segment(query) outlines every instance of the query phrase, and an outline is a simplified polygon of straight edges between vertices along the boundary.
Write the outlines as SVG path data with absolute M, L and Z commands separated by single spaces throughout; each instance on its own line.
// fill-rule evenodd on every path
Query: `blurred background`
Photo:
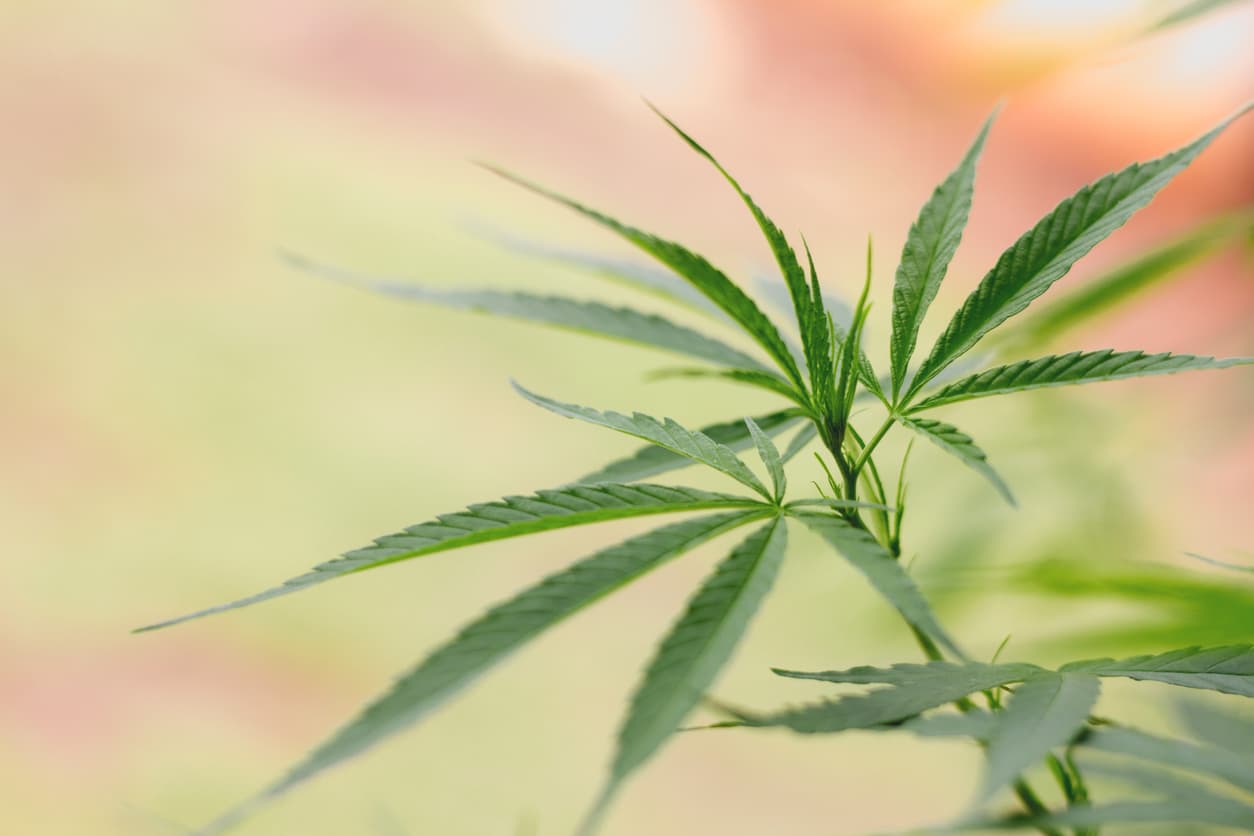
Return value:
M 831 291 L 855 293 L 868 233 L 876 242 L 872 356 L 881 356 L 893 269 L 910 221 L 999 99 L 1007 104 L 984 154 L 970 226 L 922 344 L 1017 234 L 1089 179 L 1188 142 L 1254 94 L 1254 4 L 1235 2 L 916 0 L 881 5 L 830 0 L 429 0 L 264 0 L 179 3 L 137 1 L 0 6 L 0 561 L 0 807 L 5 833 L 178 834 L 259 788 L 469 617 L 516 588 L 641 525 L 627 522 L 495 544 L 391 568 L 166 633 L 131 637 L 129 628 L 254 591 L 379 535 L 473 502 L 562 483 L 634 447 L 629 441 L 540 412 L 510 392 L 510 376 L 548 395 L 605 408 L 636 407 L 696 426 L 768 405 L 764 398 L 712 384 L 642 380 L 665 357 L 518 324 L 403 304 L 298 274 L 280 264 L 281 248 L 355 269 L 444 285 L 545 289 L 651 307 L 655 302 L 581 271 L 495 246 L 500 235 L 606 256 L 633 257 L 614 240 L 470 165 L 490 159 L 694 247 L 740 278 L 769 274 L 769 256 L 735 196 L 640 103 L 647 96 L 715 152 L 792 236 L 805 232 Z M 1023 509 L 1012 512 L 971 472 L 919 449 L 908 548 L 920 581 L 971 649 L 986 657 L 1010 633 L 1006 657 L 1040 662 L 1254 638 L 1254 584 L 1182 553 L 1254 563 L 1254 374 L 1240 369 L 1027 396 L 949 411 L 1014 485 Z M 599 785 L 624 703 L 652 647 L 725 543 L 697 552 L 552 632 L 411 732 L 290 795 L 238 829 L 241 834 L 566 834 Z M 959 810 L 977 775 L 974 747 L 872 734 L 808 740 L 781 734 L 720 733 L 679 737 L 627 788 L 606 834 L 856 833 L 933 823 Z M 1250 213 L 1254 203 L 1254 120 L 1246 119 L 1057 286 L 1061 297 L 1095 286 L 1124 288 L 1037 323 L 1014 351 L 1111 347 L 1254 355 Z M 849 570 L 799 531 L 779 585 L 715 692 L 747 706 L 811 699 L 822 691 L 769 676 L 768 665 L 827 668 L 915 659 L 909 637 Z M 1102 709 L 1170 731 L 1173 706 L 1155 686 L 1111 683 Z M 804 457 L 794 465 L 794 485 L 818 477 Z

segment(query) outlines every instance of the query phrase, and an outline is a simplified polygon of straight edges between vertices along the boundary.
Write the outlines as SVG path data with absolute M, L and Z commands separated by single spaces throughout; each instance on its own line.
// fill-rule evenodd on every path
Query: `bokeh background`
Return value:
M 654 305 L 598 278 L 493 245 L 500 236 L 626 257 L 618 243 L 470 166 L 469 158 L 494 160 L 701 249 L 742 278 L 768 272 L 769 257 L 733 194 L 640 104 L 644 94 L 709 145 L 792 235 L 804 230 L 832 291 L 854 293 L 867 234 L 875 236 L 877 285 L 872 347 L 882 346 L 892 272 L 910 219 L 999 99 L 1007 104 L 984 155 L 970 227 L 928 334 L 1020 231 L 1087 180 L 1185 143 L 1254 94 L 1254 6 L 1227 2 L 1185 21 L 1154 27 L 1182 3 L 917 0 L 880 4 L 816 0 L 359 0 L 220 0 L 211 4 L 135 1 L 0 6 L 0 733 L 0 830 L 47 835 L 182 833 L 260 786 L 483 606 L 639 524 L 623 523 L 503 543 L 414 562 L 168 632 L 131 637 L 130 627 L 254 591 L 378 535 L 475 501 L 564 482 L 633 445 L 531 408 L 510 392 L 509 376 L 560 399 L 668 414 L 693 427 L 767 402 L 713 385 L 642 380 L 665 357 L 512 323 L 406 305 L 292 272 L 275 255 L 284 248 L 356 269 L 445 285 L 532 288 Z M 909 548 L 922 583 L 973 649 L 987 655 L 1010 633 L 1007 657 L 1041 661 L 1254 638 L 1254 583 L 1182 557 L 1183 551 L 1253 561 L 1254 375 L 1240 370 L 1042 394 L 951 411 L 1017 488 L 1023 510 L 1010 511 L 970 472 L 920 450 Z M 275 804 L 239 829 L 240 834 L 565 834 L 598 786 L 624 702 L 652 646 L 721 549 L 718 544 L 675 564 L 548 635 L 414 730 Z M 850 833 L 931 823 L 959 810 L 977 773 L 973 748 L 883 735 L 810 740 L 775 734 L 708 733 L 678 738 L 625 792 L 606 834 Z M 1254 120 L 1246 119 L 1058 286 L 1074 292 L 1147 249 L 1185 237 L 1198 245 L 1154 285 L 1058 334 L 1056 345 L 1254 355 L 1249 209 L 1254 202 Z M 767 666 L 824 667 L 915 659 L 908 637 L 853 574 L 799 532 L 781 582 L 716 692 L 745 705 L 771 705 L 820 692 L 769 676 Z M 1171 703 L 1155 686 L 1108 687 L 1109 710 L 1170 730 Z M 799 460 L 794 484 L 816 477 Z

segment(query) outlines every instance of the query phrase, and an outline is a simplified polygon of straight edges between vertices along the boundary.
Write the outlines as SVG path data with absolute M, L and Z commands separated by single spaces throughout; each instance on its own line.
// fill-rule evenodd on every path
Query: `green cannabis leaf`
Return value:
M 879 377 L 866 347 L 875 259 L 868 240 L 865 278 L 852 306 L 824 289 L 806 239 L 804 264 L 780 227 L 710 153 L 668 117 L 658 114 L 688 147 L 716 168 L 746 206 L 773 255 L 800 343 L 785 334 L 733 280 L 697 253 L 492 166 L 488 169 L 583 216 L 653 256 L 660 268 L 493 236 L 510 249 L 608 277 L 636 291 L 707 314 L 762 350 L 772 366 L 730 344 L 656 314 L 598 301 L 493 289 L 440 289 L 369 277 L 291 257 L 293 266 L 392 297 L 517 319 L 683 355 L 706 365 L 663 369 L 654 378 L 748 384 L 779 403 L 693 430 L 670 418 L 606 411 L 550 399 L 514 384 L 520 396 L 550 412 L 633 436 L 647 445 L 560 488 L 470 506 L 394 533 L 254 595 L 140 629 L 150 630 L 249 605 L 393 563 L 483 543 L 601 522 L 665 514 L 688 516 L 598 550 L 487 611 L 434 650 L 284 775 L 200 832 L 219 834 L 282 793 L 411 726 L 544 631 L 661 565 L 736 528 L 753 527 L 697 589 L 650 661 L 624 717 L 606 783 L 581 827 L 593 834 L 630 777 L 658 752 L 703 699 L 731 716 L 721 727 L 781 727 L 812 735 L 856 729 L 972 739 L 987 752 L 985 772 L 964 828 L 1033 828 L 1049 836 L 1091 836 L 1106 823 L 1159 822 L 1207 823 L 1254 829 L 1254 806 L 1178 773 L 1196 775 L 1234 792 L 1254 792 L 1248 749 L 1254 730 L 1237 715 L 1182 708 L 1196 741 L 1169 738 L 1092 715 L 1102 678 L 1120 677 L 1254 698 L 1254 646 L 1232 643 L 1127 658 L 1072 661 L 1054 670 L 1031 663 L 978 663 L 968 657 L 913 578 L 901 548 L 910 452 L 892 461 L 879 443 L 902 426 L 983 475 L 1013 505 L 1012 493 L 970 436 L 920 412 L 959 402 L 1042 388 L 1254 364 L 1254 360 L 1134 351 L 1074 351 L 995 365 L 970 353 L 979 341 L 1024 310 L 1193 161 L 1245 108 L 1193 142 L 1158 159 L 1103 177 L 1066 200 L 1001 255 L 912 373 L 921 325 L 937 296 L 968 221 L 977 166 L 994 117 L 990 116 L 953 172 L 933 191 L 908 233 L 894 280 L 886 377 Z M 811 672 L 775 669 L 784 678 L 871 688 L 768 712 L 729 708 L 708 695 L 769 591 L 786 555 L 787 525 L 799 523 L 855 569 L 898 614 L 928 661 Z M 1144 288 L 1187 260 L 1248 229 L 1248 215 L 1238 213 L 1146 254 L 1043 312 L 1002 344 L 1002 358 L 1064 332 L 1097 307 Z M 750 497 L 642 481 L 697 464 L 750 488 Z M 1152 797 L 1093 800 L 1086 781 L 1105 775 Z M 1045 801 L 1031 785 L 1033 766 L 1045 764 L 1065 806 Z M 1108 585 L 1094 562 L 1063 584 L 1071 595 L 1091 584 Z M 1022 809 L 1009 815 L 984 809 L 1008 786 Z M 1140 595 L 1181 597 L 1188 588 L 1160 585 Z M 879 426 L 865 424 L 860 403 L 884 410 Z M 739 454 L 754 448 L 770 487 Z M 793 460 L 813 445 L 814 459 Z

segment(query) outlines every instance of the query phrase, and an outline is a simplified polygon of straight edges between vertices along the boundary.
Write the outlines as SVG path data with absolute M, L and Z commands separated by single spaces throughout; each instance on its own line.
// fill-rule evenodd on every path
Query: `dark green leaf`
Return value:
M 969 437 L 950 424 L 926 418 L 899 416 L 895 420 L 923 436 L 942 449 L 951 454 L 987 478 L 1010 505 L 1015 506 L 1016 502 L 1006 483 L 988 463 L 986 454 Z
M 686 488 L 647 484 L 615 484 L 609 483 L 543 491 L 530 496 L 512 496 L 499 501 L 470 506 L 466 511 L 444 515 L 377 540 L 373 544 L 321 564 L 279 586 L 242 599 L 144 627 L 138 631 L 153 630 L 283 596 L 337 578 L 405 560 L 475 544 L 597 522 L 656 514 L 709 509 L 760 508 L 760 503 L 744 498 Z
M 602 468 L 577 480 L 578 484 L 606 482 L 627 483 L 691 465 L 693 460 L 650 443 L 628 457 L 611 462 Z M 716 442 L 738 451 L 748 449 L 753 443 L 743 418 L 730 421 L 703 427 L 698 431 Z M 774 436 L 795 425 L 801 417 L 797 411 L 789 409 L 754 417 L 755 421 L 765 434 Z
M 1140 656 L 1122 660 L 1102 659 L 1073 662 L 1063 666 L 1060 671 L 1086 672 L 1105 677 L 1118 676 L 1140 680 L 1161 682 L 1177 686 L 1209 690 L 1254 698 L 1254 645 L 1231 645 L 1226 647 L 1206 648 L 1191 647 L 1155 655 Z
M 654 112 L 693 150 L 713 165 L 739 195 L 753 216 L 768 243 L 789 291 L 801 335 L 806 364 L 810 372 L 814 392 L 822 392 L 830 383 L 830 366 L 831 346 L 828 325 L 815 279 L 815 293 L 807 284 L 805 273 L 795 252 L 780 229 L 720 163 L 703 147 L 665 115 L 653 107 Z
M 600 551 L 551 576 L 492 609 L 463 628 L 452 640 L 440 647 L 311 754 L 239 811 L 254 809 L 257 804 L 271 800 L 322 771 L 360 753 L 413 724 L 471 682 L 544 631 L 669 560 L 725 532 L 762 517 L 763 512 L 742 511 L 687 520 L 651 531 Z M 210 831 L 234 821 L 238 812 L 232 811 L 210 827 Z
M 988 738 L 986 771 L 977 795 L 980 801 L 987 800 L 1000 789 L 1011 784 L 1018 775 L 1050 753 L 1053 748 L 1065 745 L 1083 728 L 1100 692 L 1100 680 L 1094 675 L 1083 673 L 1054 673 L 1050 672 L 1028 679 L 1019 686 L 1001 711 L 994 713 L 994 724 Z
M 595 302 L 509 291 L 439 289 L 401 282 L 359 276 L 336 269 L 293 258 L 291 262 L 302 269 L 397 298 L 550 325 L 588 335 L 610 338 L 695 357 L 719 365 L 752 369 L 764 374 L 772 374 L 756 359 L 720 341 L 656 315 Z
M 1139 254 L 1129 261 L 1090 279 L 1054 301 L 1040 308 L 1018 327 L 1010 340 L 1016 346 L 1039 346 L 1117 307 L 1177 273 L 1181 269 L 1217 252 L 1227 245 L 1250 233 L 1254 225 L 1254 212 L 1247 208 L 1209 219 L 1177 237 Z
M 745 629 L 773 583 L 785 550 L 786 530 L 783 521 L 777 518 L 752 534 L 725 559 L 691 599 L 686 610 L 660 646 L 636 692 L 619 735 L 618 746 L 607 786 L 586 822 L 583 832 L 590 832 L 625 779 L 657 751 L 699 701 L 731 655 Z
M 911 625 L 961 658 L 962 653 L 938 622 L 927 601 L 899 562 L 865 530 L 856 528 L 843 520 L 833 516 L 801 512 L 796 515 L 800 519 L 868 579 L 872 585 L 901 615 Z
M 972 145 L 958 166 L 935 190 L 910 229 L 897 270 L 893 296 L 891 358 L 892 391 L 895 400 L 905 383 L 908 365 L 915 349 L 920 326 L 945 277 L 950 262 L 961 240 L 971 206 L 976 165 L 996 112 L 984 124 Z
M 630 416 L 611 411 L 603 412 L 592 408 L 556 401 L 531 392 L 514 382 L 515 389 L 526 399 L 557 414 L 612 429 L 650 442 L 670 451 L 704 464 L 729 476 L 769 499 L 772 495 L 732 449 L 711 439 L 698 431 L 688 430 L 671 419 L 660 420 L 641 413 L 634 413 Z
M 775 326 L 746 294 L 721 272 L 702 257 L 677 244 L 626 225 L 561 195 L 529 182 L 498 168 L 487 166 L 489 170 L 516 184 L 564 205 L 617 234 L 648 253 L 687 280 L 726 313 L 763 347 L 785 372 L 791 381 L 802 387 L 802 380 L 795 361 Z
M 1218 360 L 1212 357 L 1160 353 L 1151 355 L 1140 351 L 1117 352 L 1107 349 L 1093 352 L 1076 352 L 1023 361 L 983 371 L 950 384 L 911 407 L 912 413 L 956 402 L 1041 388 L 1109 381 L 1203 369 L 1215 369 L 1254 364 L 1254 358 L 1233 358 Z
M 1074 263 L 1131 217 L 1208 146 L 1230 123 L 1249 110 L 1248 106 L 1190 144 L 1154 160 L 1132 165 L 1120 172 L 1103 177 L 1068 198 L 1007 250 L 960 308 L 916 374 L 909 393 L 911 397 L 932 377 L 974 346 L 986 334 L 1022 310 L 1068 272 Z

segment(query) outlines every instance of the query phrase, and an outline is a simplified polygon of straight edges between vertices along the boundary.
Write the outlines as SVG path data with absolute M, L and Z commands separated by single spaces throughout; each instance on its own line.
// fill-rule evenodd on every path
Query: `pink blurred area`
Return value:
M 766 264 L 740 206 L 639 102 L 646 96 L 712 149 L 794 237 L 804 231 L 833 286 L 852 288 L 867 234 L 876 236 L 878 281 L 885 287 L 913 215 L 998 102 L 1005 102 L 977 182 L 975 209 L 947 299 L 958 299 L 1015 237 L 1074 189 L 1108 171 L 1181 145 L 1254 96 L 1254 5 L 1237 3 L 1183 26 L 1142 36 L 1166 3 L 941 0 L 877 3 L 810 0 L 648 0 L 590 3 L 573 0 L 478 0 L 462 3 L 301 0 L 141 3 L 84 3 L 72 13 L 28 3 L 0 9 L 0 286 L 5 405 L 0 412 L 6 564 L 33 560 L 0 595 L 14 600 L 1 625 L 0 731 L 18 754 L 0 757 L 0 777 L 20 771 L 31 820 L 57 805 L 57 787 L 93 775 L 107 797 L 113 780 L 141 796 L 150 778 L 108 773 L 120 757 L 135 771 L 180 713 L 269 731 L 251 744 L 289 755 L 320 731 L 347 691 L 312 658 L 281 671 L 233 639 L 147 639 L 139 652 L 119 630 L 142 618 L 125 578 L 102 570 L 77 586 L 76 601 L 117 586 L 120 609 L 99 598 L 73 628 L 41 630 L 40 619 L 61 622 L 43 596 L 58 587 L 67 550 L 82 554 L 83 543 L 47 534 L 61 523 L 113 532 L 118 552 L 144 549 L 147 529 L 176 523 L 147 517 L 153 498 L 175 501 L 189 532 L 205 526 L 187 483 L 222 471 L 142 436 L 111 391 L 120 368 L 109 352 L 130 352 L 132 317 L 169 301 L 213 311 L 280 245 L 329 254 L 359 252 L 322 227 L 286 224 L 265 169 L 295 155 L 308 167 L 361 166 L 383 203 L 415 200 L 452 226 L 463 211 L 508 219 L 519 203 L 495 205 L 499 188 L 473 170 L 467 157 L 491 159 L 713 253 L 734 266 Z M 1254 355 L 1254 285 L 1249 258 L 1233 251 L 1205 262 L 1084 340 L 1152 350 Z M 1254 203 L 1254 118 L 1227 132 L 1148 209 L 1083 262 L 1061 286 L 1071 286 L 1211 215 Z M 1246 429 L 1233 452 L 1212 453 L 1197 512 L 1235 537 L 1250 530 L 1230 513 L 1254 494 L 1254 436 Z M 370 266 L 401 271 L 423 260 L 424 234 L 398 220 L 394 238 L 413 247 L 398 265 L 379 257 Z M 1184 385 L 1222 400 L 1215 412 L 1248 407 L 1250 395 L 1215 395 L 1211 379 Z M 144 404 L 195 403 L 197 386 L 173 392 L 154 387 Z M 313 194 L 330 204 L 355 171 L 344 169 Z M 47 832 L 86 832 L 70 812 L 58 809 Z M 227 371 L 179 371 L 192 383 Z M 463 397 L 471 386 L 448 384 L 441 398 Z M 243 351 L 222 362 L 248 365 Z

